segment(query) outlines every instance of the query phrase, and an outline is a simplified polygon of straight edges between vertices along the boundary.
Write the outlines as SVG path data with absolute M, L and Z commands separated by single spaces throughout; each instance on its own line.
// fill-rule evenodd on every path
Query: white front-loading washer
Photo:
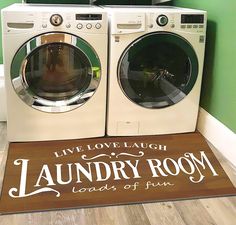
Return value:
M 105 136 L 106 97 L 107 53 L 107 34 L 108 30 L 107 13 L 99 7 L 91 6 L 79 6 L 14 4 L 2 10 L 2 18 L 5 80 L 7 97 L 8 139 L 13 142 L 71 139 Z
M 110 63 L 109 61 L 108 80 L 109 78 L 108 92 L 107 134 L 111 136 L 148 135 L 178 133 L 191 132 L 195 130 L 197 121 L 204 57 L 207 15 L 205 11 L 170 7 L 164 7 L 144 6 L 134 7 L 104 6 L 109 15 L 110 25 L 109 43 L 110 47 L 109 51 Z

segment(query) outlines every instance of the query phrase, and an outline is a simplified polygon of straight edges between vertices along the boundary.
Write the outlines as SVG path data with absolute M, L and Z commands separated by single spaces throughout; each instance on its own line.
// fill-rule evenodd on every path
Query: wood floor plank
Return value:
M 13 225 L 17 224 L 32 225 L 38 224 L 49 225 L 91 225 L 151 225 L 143 207 L 140 203 L 139 205 L 114 206 L 108 207 L 104 207 L 83 209 L 65 210 L 48 212 L 32 213 L 1 216 L 1 225 Z
M 234 205 L 235 209 L 236 207 L 236 197 L 231 197 L 227 199 Z
M 216 223 L 208 212 L 199 200 L 188 200 L 186 201 L 174 202 L 174 206 L 175 206 L 178 212 L 185 223 L 191 225 L 218 225 L 218 223 Z
M 173 203 L 171 202 L 162 202 L 164 203 L 159 203 L 143 204 L 145 211 L 150 221 L 151 225 L 158 225 L 156 224 L 167 225 L 171 224 L 178 225 L 185 225 L 185 223 L 176 209 Z
M 65 210 L 61 211 L 47 212 L 45 215 L 44 213 L 37 215 L 38 219 L 38 222 L 39 220 L 41 224 L 56 225 L 72 225 L 79 224 L 83 225 L 86 223 L 81 223 L 81 221 L 76 221 L 80 223 L 76 223 L 75 217 L 73 213 L 74 210 Z M 49 220 L 45 221 L 42 220 L 44 220 L 44 216 L 45 217 Z M 35 217 L 32 221 L 33 222 L 35 221 Z M 81 217 L 81 213 L 77 213 L 80 215 Z M 29 225 L 34 225 L 34 223 L 33 223 Z M 43 224 L 42 222 L 43 221 Z
M 7 140 L 6 124 L 7 123 L 1 122 L 0 123 L 0 151 L 4 151 L 8 145 Z
M 5 151 L 0 151 L 0 194 L 2 189 L 2 184 L 4 176 L 5 168 L 7 157 L 7 150 Z
M 78 224 L 83 225 L 89 224 L 96 225 L 125 225 L 123 224 L 132 225 L 151 225 L 141 203 L 140 205 L 136 205 L 128 206 L 130 205 L 122 206 L 102 207 L 96 208 L 80 209 L 68 210 L 54 211 L 50 212 L 34 213 L 29 214 L 28 221 L 27 225 L 39 224 L 50 225 L 74 225 Z
M 15 215 L 9 215 L 1 216 L 0 219 L 0 224 L 3 225 L 28 225 L 28 216 L 25 214 L 17 214 Z
M 229 201 L 229 198 L 218 198 L 216 199 L 204 199 L 200 200 L 202 204 L 203 204 L 207 211 L 211 216 L 217 224 L 224 225 L 235 225 L 236 223 L 236 210 L 235 205 L 231 204 L 233 203 Z M 234 198 L 236 197 L 231 197 Z
M 134 205 L 130 205 L 118 206 L 107 207 L 95 208 L 93 209 L 95 214 L 96 222 L 97 225 L 108 225 L 112 224 L 117 225 L 125 225 L 123 224 L 130 225 L 151 225 L 143 207 L 142 204 L 138 204 Z

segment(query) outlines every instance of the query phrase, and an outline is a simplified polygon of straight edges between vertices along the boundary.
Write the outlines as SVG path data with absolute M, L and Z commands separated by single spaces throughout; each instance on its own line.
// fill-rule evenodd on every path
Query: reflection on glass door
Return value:
M 66 44 L 56 43 L 48 44 L 38 48 L 30 54 L 27 58 L 27 63 L 25 68 L 24 73 L 25 80 L 30 90 L 38 96 L 52 101 L 56 101 L 65 100 L 70 98 L 87 88 L 90 83 L 92 72 L 91 66 L 89 61 L 87 57 L 80 51 L 74 47 L 70 46 Z
M 89 99 L 92 97 L 98 87 L 101 76 L 101 67 L 99 59 L 93 48 L 84 40 L 74 35 L 63 33 L 47 33 L 31 39 L 18 50 L 13 60 L 11 68 L 11 77 L 14 88 L 20 98 L 28 105 L 39 110 L 49 112 L 65 112 L 76 108 L 84 104 Z

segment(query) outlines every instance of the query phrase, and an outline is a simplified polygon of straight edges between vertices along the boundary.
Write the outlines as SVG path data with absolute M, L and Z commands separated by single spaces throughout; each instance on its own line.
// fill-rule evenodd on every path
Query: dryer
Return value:
M 101 8 L 94 6 L 75 6 L 15 4 L 2 10 L 2 19 L 5 77 L 7 99 L 8 131 L 8 140 L 13 142 L 55 140 L 85 138 L 104 136 L 105 132 L 106 92 L 107 52 L 107 35 L 108 25 L 106 12 Z
M 109 38 L 110 44 L 109 55 L 110 59 L 109 66 L 107 129 L 107 134 L 111 136 L 148 135 L 180 133 L 195 131 L 198 113 L 201 84 L 203 67 L 206 32 L 207 14 L 205 11 L 180 8 L 147 6 L 137 7 L 133 6 L 127 7 L 118 7 L 104 6 L 109 15 L 110 23 L 110 31 Z

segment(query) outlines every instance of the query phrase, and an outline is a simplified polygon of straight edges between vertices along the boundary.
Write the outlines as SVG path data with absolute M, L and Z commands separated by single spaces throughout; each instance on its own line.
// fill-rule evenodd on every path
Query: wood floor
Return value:
M 83 225 L 209 225 L 236 225 L 236 197 L 222 197 L 220 198 L 213 198 L 197 200 L 191 200 L 171 202 L 153 203 L 106 207 L 82 209 L 44 212 L 34 213 L 20 214 L 0 216 L 0 225 L 76 225 L 74 224 Z M 0 123 L 0 187 L 1 187 L 3 176 L 5 163 L 7 155 L 6 127 L 6 123 Z M 234 184 L 236 187 L 236 169 L 218 152 L 211 146 L 217 157 Z

